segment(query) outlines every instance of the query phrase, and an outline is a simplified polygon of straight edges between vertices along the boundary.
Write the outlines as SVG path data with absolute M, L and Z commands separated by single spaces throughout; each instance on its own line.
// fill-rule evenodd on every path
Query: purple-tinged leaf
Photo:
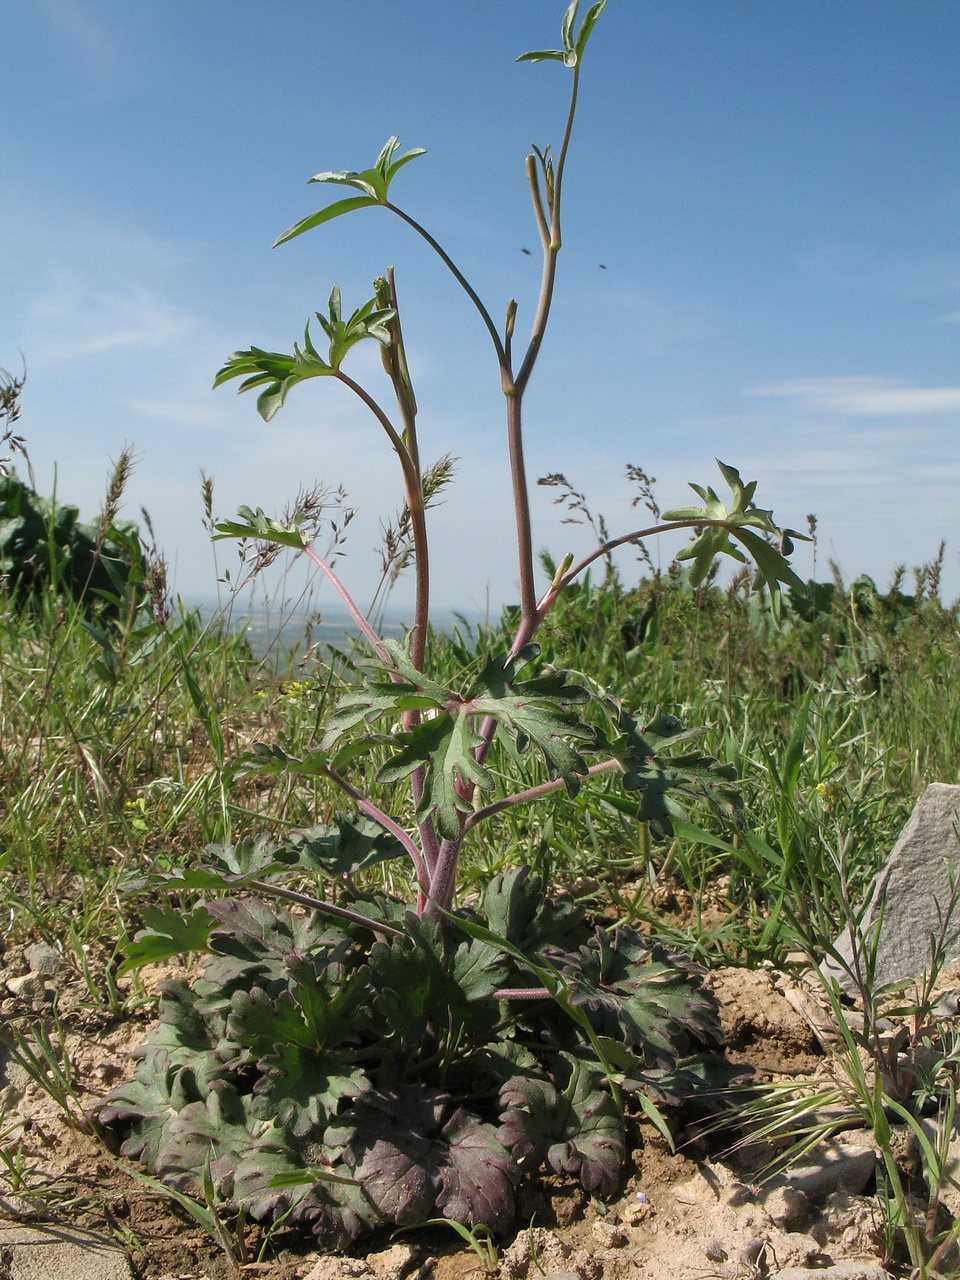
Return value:
M 444 1127 L 443 1135 L 448 1145 L 447 1157 L 440 1169 L 440 1191 L 436 1199 L 445 1217 L 472 1226 L 485 1223 L 494 1232 L 505 1231 L 513 1221 L 515 1210 L 513 1191 L 519 1176 L 517 1166 L 510 1154 L 498 1140 L 493 1126 L 482 1122 L 462 1108 L 458 1109 Z

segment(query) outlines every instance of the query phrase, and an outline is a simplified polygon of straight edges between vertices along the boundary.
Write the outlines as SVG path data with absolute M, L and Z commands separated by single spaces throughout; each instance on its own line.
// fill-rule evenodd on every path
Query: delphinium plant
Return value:
M 334 378 L 362 400 L 381 427 L 398 461 L 404 498 L 391 563 L 410 564 L 416 580 L 413 625 L 404 641 L 381 638 L 313 540 L 317 522 L 305 513 L 283 523 L 246 507 L 218 533 L 291 548 L 310 557 L 340 593 L 369 651 L 315 743 L 258 743 L 236 771 L 319 775 L 344 795 L 344 810 L 334 822 L 274 840 L 207 850 L 203 865 L 166 876 L 166 885 L 211 895 L 186 914 L 148 908 L 128 966 L 191 949 L 209 953 L 202 978 L 168 982 L 135 1078 L 100 1103 L 99 1118 L 120 1131 L 124 1151 L 178 1190 L 212 1186 L 223 1201 L 264 1220 L 303 1222 L 327 1245 L 340 1246 L 383 1224 L 410 1225 L 436 1216 L 500 1232 L 513 1220 L 517 1184 L 545 1167 L 602 1196 L 616 1191 L 627 1159 L 624 1111 L 642 1112 L 667 1132 L 664 1110 L 724 1077 L 717 1007 L 692 966 L 628 929 L 608 931 L 587 922 L 583 909 L 522 867 L 495 875 L 468 906 L 457 901 L 458 868 L 464 847 L 508 807 L 532 805 L 605 774 L 617 777 L 653 838 L 663 839 L 691 800 L 738 812 L 734 771 L 687 747 L 694 732 L 655 708 L 643 718 L 594 681 L 540 665 L 536 634 L 557 599 L 597 558 L 666 530 L 691 529 L 694 539 L 682 553 L 694 582 L 702 581 L 720 553 L 751 561 L 775 611 L 781 584 L 798 582 L 785 559 L 790 542 L 733 467 L 720 466 L 733 498 L 725 505 L 711 488 L 693 486 L 701 503 L 668 512 L 653 525 L 607 539 L 576 563 L 568 555 L 543 589 L 537 586 L 523 439 L 523 404 L 548 324 L 561 244 L 561 198 L 586 48 L 607 0 L 590 4 L 579 23 L 576 0 L 562 18 L 562 48 L 526 53 L 519 61 L 559 61 L 573 79 L 560 148 L 534 148 L 525 165 L 544 264 L 530 338 L 518 344 L 516 300 L 499 327 L 466 277 L 432 235 L 392 199 L 393 180 L 422 150 L 400 153 L 392 136 L 369 170 L 318 173 L 311 181 L 352 190 L 284 232 L 278 245 L 357 209 L 383 208 L 429 244 L 457 281 L 483 321 L 504 395 L 520 589 L 518 624 L 507 648 L 452 680 L 431 675 L 428 509 L 449 476 L 449 460 L 425 466 L 393 270 L 374 282 L 373 297 L 349 312 L 334 285 L 327 309 L 288 355 L 252 348 L 229 357 L 215 384 L 242 377 L 241 391 L 257 388 L 259 414 L 271 420 L 295 385 L 314 377 Z M 345 371 L 346 357 L 364 340 L 378 343 L 394 409 Z M 408 901 L 357 886 L 357 873 L 385 859 L 406 859 L 413 877 Z M 315 896 L 290 887 L 290 876 L 307 872 L 336 886 L 336 893 Z

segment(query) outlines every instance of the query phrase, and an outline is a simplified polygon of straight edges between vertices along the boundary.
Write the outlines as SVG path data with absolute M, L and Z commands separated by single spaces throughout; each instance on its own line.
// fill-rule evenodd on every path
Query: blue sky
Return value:
M 0 30 L 5 65 L 0 91 L 0 366 L 29 369 L 22 422 L 42 490 L 57 481 L 61 497 L 95 515 L 111 459 L 128 443 L 139 456 L 127 514 L 148 506 L 184 598 L 212 596 L 216 573 L 201 519 L 199 469 L 214 476 L 216 514 L 230 518 L 240 502 L 278 512 L 303 483 L 344 484 L 357 508 L 341 570 L 363 603 L 376 582 L 378 526 L 400 502 L 394 460 L 361 408 L 327 380 L 298 389 L 269 426 L 257 418 L 253 398 L 210 386 L 226 354 L 251 344 L 287 351 L 336 280 L 351 308 L 369 296 L 371 278 L 395 264 L 427 458 L 451 451 L 460 459 L 458 482 L 434 517 L 437 604 L 470 610 L 516 598 L 498 372 L 484 330 L 448 274 L 397 219 L 369 209 L 271 250 L 279 232 L 321 206 L 335 189 L 304 185 L 317 170 L 368 167 L 390 133 L 429 152 L 397 177 L 393 197 L 444 243 L 498 318 L 513 295 L 522 333 L 532 318 L 540 267 L 522 165 L 531 143 L 559 142 L 569 78 L 558 64 L 516 65 L 516 53 L 557 44 L 562 1 L 521 0 L 2 0 Z M 656 477 L 662 506 L 686 502 L 688 480 L 713 483 L 715 455 L 760 481 L 758 500 L 798 529 L 811 511 L 819 517 L 818 577 L 832 555 L 849 578 L 866 571 L 885 584 L 895 564 L 921 565 L 946 538 L 945 595 L 960 596 L 960 147 L 960 7 L 940 0 L 609 0 L 584 61 L 581 108 L 567 176 L 563 251 L 553 323 L 526 404 L 530 475 L 563 471 L 618 533 L 634 525 L 623 465 L 634 462 Z M 536 490 L 536 542 L 560 556 L 589 542 Z M 361 351 L 348 371 L 378 387 L 377 353 Z M 808 577 L 812 554 L 801 546 L 796 567 Z

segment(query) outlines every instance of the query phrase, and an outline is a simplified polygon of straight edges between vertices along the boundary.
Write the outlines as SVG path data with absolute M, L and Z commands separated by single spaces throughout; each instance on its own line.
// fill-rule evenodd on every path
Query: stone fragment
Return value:
M 24 960 L 31 973 L 39 974 L 46 977 L 51 977 L 58 973 L 63 963 L 61 954 L 54 948 L 44 943 L 38 943 L 27 947 L 24 952 Z
M 314 1266 L 304 1280 L 357 1280 L 361 1277 L 369 1277 L 373 1275 L 372 1270 L 364 1260 L 326 1255 L 318 1258 Z
M 415 1269 L 416 1250 L 411 1244 L 399 1243 L 381 1252 L 368 1255 L 365 1261 L 380 1280 L 401 1280 Z
M 503 1253 L 499 1271 L 500 1280 L 544 1280 L 544 1275 L 556 1277 L 562 1274 L 578 1280 L 596 1280 L 602 1269 L 600 1260 L 581 1249 L 575 1250 L 555 1233 L 545 1228 L 534 1227 L 520 1232 L 516 1239 Z
M 813 1212 L 810 1201 L 805 1193 L 794 1186 L 787 1185 L 773 1187 L 762 1196 L 762 1206 L 773 1222 L 786 1233 L 802 1232 L 811 1220 Z
M 43 978 L 38 974 L 31 972 L 7 980 L 6 986 L 8 991 L 15 997 L 25 1000 L 40 1000 L 44 997 L 45 989 Z
M 614 1249 L 619 1248 L 626 1244 L 627 1240 L 626 1234 L 620 1226 L 610 1222 L 599 1220 L 592 1225 L 592 1234 L 602 1248 Z
M 92 1233 L 59 1226 L 0 1226 L 0 1256 L 6 1268 L 0 1273 L 10 1280 L 82 1280 L 133 1280 L 133 1273 L 127 1255 L 106 1238 Z
M 861 926 L 865 934 L 871 930 L 883 910 L 876 960 L 875 983 L 879 986 L 899 980 L 917 978 L 930 966 L 930 934 L 939 932 L 941 923 L 937 913 L 950 898 L 948 864 L 960 871 L 960 843 L 957 838 L 955 821 L 960 809 L 960 786 L 934 783 L 926 788 L 901 832 L 892 853 L 875 880 Z M 947 963 L 960 958 L 960 912 L 948 931 Z M 845 990 L 853 990 L 853 984 L 845 969 L 830 959 L 821 966 L 825 975 L 836 979 Z M 835 942 L 836 950 L 848 964 L 852 958 L 849 938 L 844 931 Z
M 846 1143 L 825 1142 L 812 1149 L 808 1165 L 791 1167 L 773 1185 L 785 1186 L 802 1193 L 811 1203 L 822 1203 L 828 1196 L 841 1191 L 850 1195 L 858 1195 L 863 1191 L 876 1170 L 877 1156 L 875 1150 Z
M 884 1248 L 882 1216 L 879 1211 L 877 1197 L 857 1196 L 838 1191 L 827 1198 L 822 1208 L 820 1219 L 811 1226 L 810 1231 L 827 1254 L 833 1255 L 839 1251 L 857 1257 L 877 1257 Z

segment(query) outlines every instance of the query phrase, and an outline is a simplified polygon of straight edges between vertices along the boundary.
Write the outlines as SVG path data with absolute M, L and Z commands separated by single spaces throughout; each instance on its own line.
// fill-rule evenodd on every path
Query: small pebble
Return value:
M 592 1233 L 595 1238 L 602 1247 L 613 1249 L 621 1247 L 627 1242 L 627 1236 L 621 1228 L 611 1223 L 599 1221 L 593 1224 Z
M 38 1000 L 44 998 L 44 983 L 42 978 L 39 974 L 31 972 L 7 980 L 6 986 L 8 991 L 14 996 L 24 1000 Z

